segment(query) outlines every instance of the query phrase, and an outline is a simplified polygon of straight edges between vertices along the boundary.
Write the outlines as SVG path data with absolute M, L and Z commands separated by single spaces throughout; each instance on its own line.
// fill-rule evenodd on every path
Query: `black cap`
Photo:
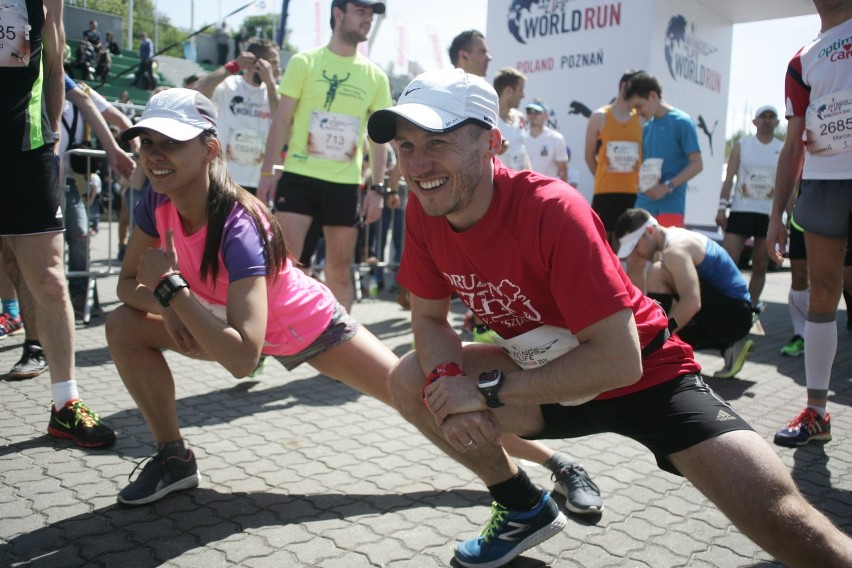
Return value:
M 332 0 L 332 8 L 337 7 L 343 9 L 347 3 L 351 3 L 360 6 L 368 7 L 372 8 L 374 14 L 384 14 L 386 10 L 386 7 L 384 3 L 376 0 Z

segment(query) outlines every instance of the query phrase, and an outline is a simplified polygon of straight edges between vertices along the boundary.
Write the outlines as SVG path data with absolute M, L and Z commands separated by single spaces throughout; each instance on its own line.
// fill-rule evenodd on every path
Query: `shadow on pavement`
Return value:
M 0 546 L 0 565 L 63 565 L 62 559 L 82 559 L 89 565 L 156 566 L 181 556 L 189 551 L 251 531 L 258 531 L 266 527 L 293 526 L 295 532 L 302 525 L 301 542 L 316 537 L 309 534 L 313 523 L 356 518 L 421 508 L 449 507 L 458 509 L 484 505 L 490 497 L 485 492 L 468 490 L 414 492 L 405 494 L 371 495 L 318 494 L 290 495 L 275 493 L 222 493 L 213 489 L 199 488 L 188 492 L 178 493 L 151 505 L 129 508 L 113 505 L 62 520 L 14 538 Z M 400 527 L 400 545 L 404 546 L 406 534 L 417 526 L 415 521 L 411 527 Z M 514 566 L 543 566 L 541 562 L 523 563 L 520 559 Z M 328 529 L 324 536 L 333 540 L 334 529 Z

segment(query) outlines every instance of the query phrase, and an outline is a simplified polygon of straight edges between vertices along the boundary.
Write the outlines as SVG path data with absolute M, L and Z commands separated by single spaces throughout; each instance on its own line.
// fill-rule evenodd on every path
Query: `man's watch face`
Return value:
M 492 387 L 498 385 L 502 377 L 502 372 L 499 370 L 492 370 L 481 373 L 478 380 L 478 386 L 481 388 L 487 388 Z

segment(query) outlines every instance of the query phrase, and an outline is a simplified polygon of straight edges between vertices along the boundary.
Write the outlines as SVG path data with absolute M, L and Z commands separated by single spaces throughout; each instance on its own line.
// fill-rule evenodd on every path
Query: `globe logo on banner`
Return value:
M 508 27 L 510 32 L 518 42 L 525 44 L 526 40 L 522 36 L 522 25 L 525 15 L 529 16 L 531 11 L 531 7 L 538 4 L 540 0 L 513 0 L 509 10 L 508 21 Z
M 679 14 L 671 17 L 665 33 L 664 50 L 666 63 L 673 79 L 689 81 L 717 93 L 721 92 L 721 73 L 710 66 L 706 61 L 707 57 L 718 51 L 716 47 L 701 39 L 697 33 L 695 23 L 689 23 L 684 16 Z

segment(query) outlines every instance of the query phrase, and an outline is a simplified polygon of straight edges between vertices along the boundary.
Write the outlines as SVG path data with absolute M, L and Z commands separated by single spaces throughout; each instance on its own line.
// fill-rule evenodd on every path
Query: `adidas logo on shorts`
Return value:
M 736 420 L 736 418 L 723 410 L 719 410 L 716 417 L 716 421 L 722 422 L 725 421 L 729 421 Z

